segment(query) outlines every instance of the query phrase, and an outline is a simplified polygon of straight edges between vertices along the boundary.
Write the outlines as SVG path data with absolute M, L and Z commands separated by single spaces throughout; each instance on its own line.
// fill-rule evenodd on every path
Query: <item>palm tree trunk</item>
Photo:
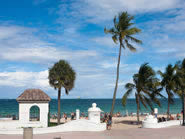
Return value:
M 121 58 L 121 42 L 120 44 L 119 53 L 117 67 L 117 74 L 115 87 L 113 96 L 112 105 L 112 106 L 110 114 L 112 117 L 114 109 L 114 108 L 116 97 L 117 90 L 118 86 L 119 74 L 120 58 Z
M 169 111 L 170 106 L 170 102 L 168 89 L 166 87 L 166 91 L 168 95 L 168 101 L 167 114 L 167 120 L 169 120 L 169 113 L 170 109 Z
M 168 121 L 169 119 L 169 113 L 170 109 L 169 111 L 170 106 L 170 102 L 168 97 L 168 103 L 167 116 Z
M 185 99 L 184 91 L 183 90 L 183 94 L 182 98 L 183 96 L 182 101 L 182 103 L 183 107 L 182 105 L 183 111 L 182 115 L 183 113 L 183 121 L 182 125 L 185 126 L 185 109 L 184 111 L 185 105 L 185 101 L 184 103 Z
M 139 98 L 137 94 L 136 93 L 136 98 L 137 110 L 137 121 L 139 125 L 139 120 L 140 122 L 139 117 L 139 106 L 140 108 L 139 103 Z
M 61 92 L 61 88 L 59 88 L 58 91 L 58 110 L 57 123 L 59 126 L 61 117 L 60 110 L 60 104 Z

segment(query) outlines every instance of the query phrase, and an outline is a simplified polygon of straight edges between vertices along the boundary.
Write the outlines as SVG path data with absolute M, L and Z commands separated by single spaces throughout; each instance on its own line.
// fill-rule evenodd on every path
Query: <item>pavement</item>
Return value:
M 172 126 L 174 127 L 155 129 L 138 128 L 119 130 L 117 129 L 109 130 L 101 132 L 69 132 L 57 133 L 47 134 L 35 135 L 34 134 L 33 139 L 185 139 L 185 126 Z M 0 135 L 0 139 L 23 139 L 23 136 L 21 135 Z

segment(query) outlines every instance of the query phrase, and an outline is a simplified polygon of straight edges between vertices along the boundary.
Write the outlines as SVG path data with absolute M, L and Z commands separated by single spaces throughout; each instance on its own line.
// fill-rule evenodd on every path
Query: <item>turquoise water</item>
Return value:
M 86 114 L 89 107 L 91 107 L 92 103 L 97 103 L 97 106 L 101 108 L 104 112 L 110 112 L 112 101 L 112 99 L 61 99 L 61 110 L 62 114 L 64 112 L 70 115 L 71 112 L 75 112 L 76 109 L 80 109 L 80 111 L 85 113 Z M 8 115 L 14 115 L 18 116 L 18 104 L 15 99 L 0 99 L 0 115 L 1 117 L 5 117 Z M 120 112 L 123 114 L 127 113 L 126 112 L 127 109 L 129 113 L 136 113 L 137 108 L 136 106 L 135 99 L 128 99 L 127 102 L 127 106 L 125 107 L 123 107 L 121 103 L 121 99 L 117 99 L 116 102 L 115 107 L 115 111 L 113 112 Z M 179 99 L 175 99 L 173 105 L 170 105 L 170 113 L 176 113 L 181 112 L 182 106 L 181 100 Z M 52 99 L 52 100 L 50 103 L 50 113 L 53 114 L 57 113 L 57 101 L 56 99 Z M 160 108 L 156 106 L 159 110 L 158 109 L 159 113 L 166 113 L 167 109 L 167 101 L 165 100 L 161 100 L 161 105 L 162 107 Z M 150 109 L 145 109 L 141 104 L 141 111 L 139 112 L 143 113 L 150 112 Z

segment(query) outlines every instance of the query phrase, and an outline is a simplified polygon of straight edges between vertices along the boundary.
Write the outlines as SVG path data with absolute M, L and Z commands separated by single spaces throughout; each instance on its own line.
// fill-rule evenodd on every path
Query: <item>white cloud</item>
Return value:
M 114 47 L 116 45 L 113 41 L 111 37 L 96 37 L 92 39 L 92 40 L 101 45 L 105 46 Z
M 84 10 L 84 13 L 93 18 L 90 20 L 103 20 L 112 19 L 113 15 L 114 17 L 116 12 L 117 13 L 121 11 L 126 10 L 131 13 L 137 13 L 150 12 L 163 11 L 168 9 L 180 7 L 180 1 L 178 0 L 138 0 L 128 0 L 130 1 L 124 0 L 89 0 L 85 3 L 87 4 L 87 8 L 88 9 Z M 90 9 L 96 9 L 94 10 L 88 10 Z
M 152 41 L 152 45 L 155 50 L 156 53 L 164 54 L 163 56 L 169 55 L 171 56 L 175 56 L 177 58 L 184 58 L 185 54 L 184 56 L 185 52 L 185 41 L 180 39 L 177 39 L 169 37 L 166 35 L 165 35 L 161 38 L 159 38 Z
M 34 32 L 35 29 L 25 28 L 27 27 L 12 26 L 0 26 L 0 37 L 1 41 L 3 39 L 11 39 L 15 37 L 15 35 L 20 35 L 23 34 L 21 35 L 29 34 L 33 32 Z
M 0 72 L 0 86 L 4 86 L 19 87 L 36 88 L 46 89 L 47 88 L 48 90 L 49 85 L 48 81 L 47 77 L 48 79 L 48 72 L 46 69 L 45 71 L 35 72 L 15 71 L 17 72 Z
M 128 11 L 128 12 L 133 14 L 137 13 L 156 12 L 168 10 L 170 9 L 182 7 L 182 3 L 185 3 L 181 0 L 128 0 L 89 0 L 83 1 L 85 0 L 81 0 L 76 2 L 72 1 L 71 1 L 70 5 L 62 4 L 60 5 L 60 9 L 59 14 L 63 15 L 62 14 L 67 11 L 66 9 L 70 10 L 72 12 L 70 13 L 69 14 L 69 10 L 67 14 L 71 16 L 78 17 L 82 15 L 84 20 L 84 16 L 86 16 L 88 21 L 93 22 L 98 22 L 102 21 L 111 20 L 115 15 L 116 14 L 122 11 Z M 69 7 L 70 7 L 70 9 L 66 8 Z
M 21 61 L 37 63 L 54 62 L 60 60 L 58 59 L 77 60 L 82 59 L 88 57 L 93 57 L 97 56 L 97 55 L 96 51 L 84 50 L 68 50 L 57 47 L 50 43 L 41 40 L 39 36 L 34 35 L 35 29 L 26 28 L 14 26 L 0 26 L 0 52 L 1 50 L 0 56 L 0 60 L 17 61 Z
M 23 61 L 37 63 L 51 62 L 57 61 L 61 59 L 73 60 L 78 59 L 84 58 L 87 57 L 93 57 L 97 55 L 98 54 L 94 51 L 86 51 L 82 50 L 78 51 L 63 51 L 54 47 L 47 46 L 43 47 L 39 46 L 38 47 L 24 48 L 26 47 L 19 48 L 13 49 L 15 48 L 6 48 L 2 50 L 1 49 L 0 59 L 12 61 Z

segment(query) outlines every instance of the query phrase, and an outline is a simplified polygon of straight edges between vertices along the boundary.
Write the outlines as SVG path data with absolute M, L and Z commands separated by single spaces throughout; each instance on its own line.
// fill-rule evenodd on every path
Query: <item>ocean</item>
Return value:
M 88 108 L 92 106 L 92 103 L 97 103 L 97 107 L 99 107 L 102 111 L 106 112 L 110 112 L 111 107 L 112 103 L 112 99 L 61 99 L 61 114 L 64 112 L 70 115 L 71 112 L 75 112 L 77 108 L 78 109 L 87 115 Z M 8 115 L 16 115 L 18 118 L 18 104 L 15 99 L 0 99 L 0 117 L 5 117 Z M 114 112 L 119 112 L 123 115 L 126 114 L 126 109 L 128 112 L 129 113 L 136 113 L 137 109 L 135 99 L 128 99 L 127 102 L 127 106 L 125 107 L 122 106 L 121 99 L 116 99 L 115 109 Z M 182 109 L 182 103 L 180 99 L 176 98 L 175 100 L 174 98 L 174 104 L 170 105 L 170 113 L 174 114 L 176 113 L 180 113 Z M 158 108 L 158 112 L 161 114 L 166 113 L 167 109 L 167 100 L 161 99 L 161 107 L 155 106 L 153 107 Z M 56 114 L 57 112 L 57 99 L 52 99 L 50 103 L 50 114 Z M 151 112 L 149 108 L 147 109 L 145 109 L 141 104 L 141 108 L 140 113 L 149 113 Z

